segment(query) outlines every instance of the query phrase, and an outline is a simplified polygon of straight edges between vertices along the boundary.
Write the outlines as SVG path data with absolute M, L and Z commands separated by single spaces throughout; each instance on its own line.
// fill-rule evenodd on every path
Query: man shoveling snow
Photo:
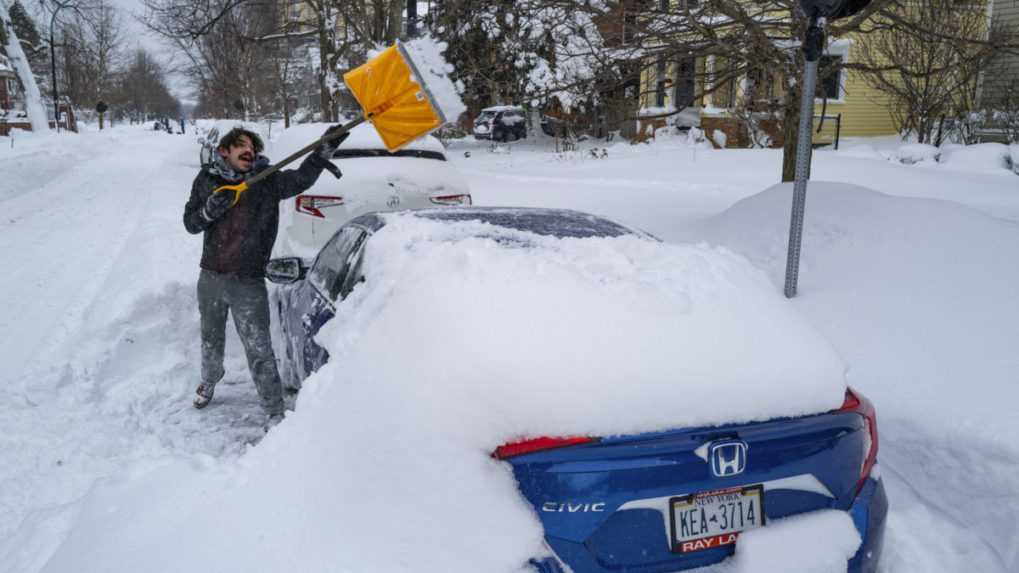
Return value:
M 194 181 L 183 219 L 186 229 L 193 234 L 205 232 L 197 294 L 201 319 L 201 345 L 202 350 L 201 383 L 197 388 L 193 403 L 196 408 L 205 408 L 213 398 L 215 386 L 225 374 L 223 365 L 227 311 L 233 315 L 235 327 L 244 347 L 248 366 L 271 426 L 283 418 L 284 407 L 281 384 L 272 347 L 269 329 L 269 309 L 264 273 L 278 229 L 278 202 L 304 192 L 315 183 L 325 167 L 339 175 L 329 160 L 348 134 L 343 134 L 321 144 L 302 163 L 298 169 L 276 172 L 263 179 L 247 193 L 214 192 L 221 187 L 240 183 L 269 167 L 268 159 L 260 154 L 264 146 L 258 135 L 242 128 L 235 128 L 222 137 L 212 163 L 203 167 Z M 340 127 L 327 129 L 327 135 Z

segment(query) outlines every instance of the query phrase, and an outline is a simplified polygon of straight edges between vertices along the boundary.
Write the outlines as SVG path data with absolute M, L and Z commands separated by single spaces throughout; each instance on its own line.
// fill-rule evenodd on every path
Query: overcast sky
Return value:
M 122 26 L 122 34 L 124 41 L 124 50 L 129 52 L 141 46 L 166 67 L 172 66 L 173 61 L 174 47 L 162 41 L 159 36 L 151 31 L 137 19 L 144 15 L 142 0 L 109 0 L 118 10 Z M 171 74 L 167 79 L 171 90 L 182 102 L 192 103 L 193 97 L 191 88 L 184 78 Z M 40 33 L 47 34 L 49 24 L 48 13 L 41 8 L 38 0 L 23 0 L 35 18 Z M 75 17 L 70 11 L 60 12 L 60 19 Z
M 161 40 L 159 36 L 137 20 L 144 15 L 145 10 L 142 0 L 108 0 L 119 9 L 121 16 L 127 47 L 131 49 L 137 46 L 144 48 L 166 66 L 172 65 L 175 48 Z M 189 103 L 193 98 L 192 90 L 185 79 L 174 75 L 168 78 L 171 90 L 182 102 Z

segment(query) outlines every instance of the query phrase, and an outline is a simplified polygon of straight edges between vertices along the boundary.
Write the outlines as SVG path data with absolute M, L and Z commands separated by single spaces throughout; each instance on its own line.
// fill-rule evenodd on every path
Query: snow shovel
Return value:
M 360 115 L 329 135 L 324 135 L 254 176 L 238 184 L 221 186 L 214 193 L 231 191 L 235 194 L 232 206 L 237 204 L 242 194 L 255 184 L 323 144 L 336 139 L 367 120 L 371 122 L 390 152 L 394 152 L 443 125 L 447 120 L 446 114 L 426 84 L 419 68 L 412 59 L 410 51 L 399 41 L 362 65 L 344 75 L 344 80 L 362 109 Z M 444 84 L 443 94 L 453 93 L 451 81 L 433 66 L 425 69 L 431 81 Z M 463 103 L 450 101 L 447 96 L 445 103 L 447 111 L 455 111 Z M 427 58 L 430 54 L 424 48 L 418 52 L 422 58 Z

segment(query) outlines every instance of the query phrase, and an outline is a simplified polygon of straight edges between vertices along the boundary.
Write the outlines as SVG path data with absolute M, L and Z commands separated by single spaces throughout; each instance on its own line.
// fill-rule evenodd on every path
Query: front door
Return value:
M 695 59 L 691 57 L 682 59 L 677 62 L 676 71 L 675 92 L 673 101 L 677 110 L 681 110 L 685 108 L 693 105 L 695 96 Z

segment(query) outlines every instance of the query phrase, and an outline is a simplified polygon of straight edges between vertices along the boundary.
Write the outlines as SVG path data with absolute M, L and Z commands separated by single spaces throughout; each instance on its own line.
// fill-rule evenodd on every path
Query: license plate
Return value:
M 766 525 L 763 507 L 763 485 L 755 485 L 693 494 L 670 499 L 672 551 L 678 553 L 687 553 L 724 546 L 734 543 L 740 532 Z

